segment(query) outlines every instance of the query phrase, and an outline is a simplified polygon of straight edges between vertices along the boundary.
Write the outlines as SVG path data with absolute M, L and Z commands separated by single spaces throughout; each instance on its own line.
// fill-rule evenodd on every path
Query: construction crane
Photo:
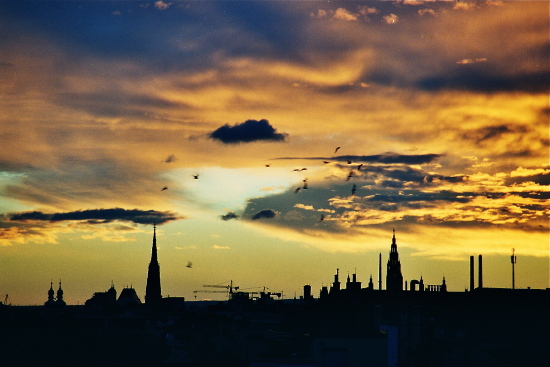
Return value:
M 227 289 L 228 293 L 232 294 L 234 290 L 236 291 L 240 288 L 237 286 L 233 287 L 233 282 L 231 279 L 229 282 L 229 285 L 225 285 L 223 284 L 228 282 L 226 282 L 215 285 L 203 285 L 203 287 L 224 288 Z
M 225 293 L 227 294 L 229 298 L 231 298 L 235 290 L 235 292 L 240 288 L 237 286 L 233 287 L 233 283 L 231 279 L 228 284 L 224 284 L 225 282 L 220 284 L 212 285 L 203 285 L 203 287 L 218 288 L 222 288 L 226 289 L 225 291 L 217 290 L 196 290 L 192 292 L 194 293 Z

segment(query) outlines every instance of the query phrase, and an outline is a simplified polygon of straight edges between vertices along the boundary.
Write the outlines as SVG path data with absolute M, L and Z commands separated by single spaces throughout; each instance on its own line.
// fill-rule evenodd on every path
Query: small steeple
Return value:
M 59 288 L 57 292 L 56 304 L 59 306 L 65 306 L 66 304 L 64 300 L 63 299 L 63 295 L 64 293 L 61 286 L 61 279 L 59 282 Z

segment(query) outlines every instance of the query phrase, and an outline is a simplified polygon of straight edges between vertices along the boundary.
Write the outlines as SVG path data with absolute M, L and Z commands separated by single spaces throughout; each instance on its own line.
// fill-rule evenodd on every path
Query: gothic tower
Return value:
M 394 228 L 390 253 L 389 258 L 387 265 L 386 288 L 389 291 L 403 291 L 403 277 L 401 271 L 401 266 L 397 249 L 395 234 L 395 230 Z
M 154 234 L 153 238 L 151 259 L 149 265 L 148 270 L 148 274 L 146 286 L 145 303 L 148 304 L 154 304 L 159 302 L 162 297 L 161 295 L 160 274 L 160 268 L 157 257 L 156 234 L 156 225 L 154 225 Z

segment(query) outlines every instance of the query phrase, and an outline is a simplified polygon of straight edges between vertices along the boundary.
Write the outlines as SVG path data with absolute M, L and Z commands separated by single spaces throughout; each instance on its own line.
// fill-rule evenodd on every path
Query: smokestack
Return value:
M 382 290 L 382 256 L 380 252 L 379 257 L 379 272 L 378 276 L 379 290 Z
M 516 261 L 515 250 L 513 247 L 512 252 L 511 258 L 512 270 L 512 289 L 515 289 L 515 265 Z
M 471 292 L 474 288 L 474 256 L 470 256 L 470 290 Z
M 483 272 L 482 261 L 482 255 L 480 254 L 478 258 L 478 286 L 479 288 L 483 288 L 483 275 L 482 270 Z

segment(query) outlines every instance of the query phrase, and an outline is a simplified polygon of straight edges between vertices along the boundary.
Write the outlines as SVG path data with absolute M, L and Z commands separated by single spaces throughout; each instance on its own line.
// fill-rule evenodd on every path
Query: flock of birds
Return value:
M 308 183 L 308 179 L 304 178 L 302 181 L 302 186 L 296 188 L 294 191 L 295 194 L 299 193 L 302 190 L 306 190 L 309 188 Z M 175 161 L 175 155 L 171 154 L 168 158 L 166 158 L 163 162 L 169 163 Z M 355 176 L 354 170 L 350 170 L 350 171 L 345 180 L 348 181 Z M 351 196 L 355 195 L 357 189 L 357 185 L 353 183 L 351 190 Z M 308 169 L 305 167 L 303 168 L 296 168 L 292 171 L 298 172 L 305 171 Z M 317 222 L 321 222 L 325 219 L 325 215 L 321 215 Z M 336 154 L 341 148 L 339 145 L 335 149 L 333 154 Z M 193 179 L 199 179 L 199 174 L 192 174 Z M 357 171 L 360 171 L 363 165 L 362 163 L 356 167 Z M 168 189 L 168 186 L 164 186 L 160 191 L 164 191 Z M 192 264 L 190 261 L 187 266 L 188 268 L 192 268 Z M 347 164 L 350 165 L 353 163 L 351 160 L 347 160 Z M 327 164 L 331 162 L 326 160 L 322 163 Z M 271 164 L 265 164 L 265 167 L 271 167 Z
M 302 181 L 302 185 L 294 190 L 295 195 L 302 190 L 306 190 L 309 188 L 308 183 L 308 178 L 304 178 Z M 175 161 L 175 155 L 171 154 L 168 158 L 166 158 L 163 162 L 169 163 Z M 349 172 L 345 180 L 348 181 L 355 176 L 354 169 Z M 351 196 L 355 195 L 357 189 L 357 185 L 353 183 L 351 190 Z M 297 168 L 292 171 L 299 172 L 305 171 L 308 169 L 305 167 L 303 168 Z M 325 215 L 321 214 L 317 222 L 321 222 L 325 220 Z M 185 267 L 192 268 L 193 264 L 190 260 Z M 334 149 L 334 155 L 342 148 L 339 146 Z M 199 179 L 199 174 L 192 174 L 193 179 Z M 363 165 L 362 163 L 356 167 L 357 171 L 360 171 Z M 168 190 L 168 186 L 161 187 L 161 191 Z M 347 160 L 347 164 L 350 165 L 353 163 L 351 160 Z M 322 163 L 327 164 L 331 162 L 326 160 Z M 265 167 L 271 167 L 271 164 L 265 164 Z

